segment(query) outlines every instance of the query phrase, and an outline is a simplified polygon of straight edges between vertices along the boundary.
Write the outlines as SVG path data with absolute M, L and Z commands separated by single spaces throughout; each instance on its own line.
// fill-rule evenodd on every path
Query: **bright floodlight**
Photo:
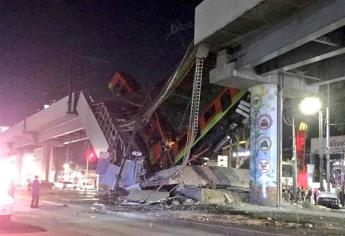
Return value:
M 64 163 L 63 166 L 64 170 L 66 171 L 70 169 L 70 167 L 69 163 Z
M 305 97 L 299 105 L 299 108 L 302 113 L 307 115 L 311 115 L 316 113 L 317 112 L 321 109 L 321 103 L 319 99 L 320 98 L 314 97 L 307 97 L 306 99 Z

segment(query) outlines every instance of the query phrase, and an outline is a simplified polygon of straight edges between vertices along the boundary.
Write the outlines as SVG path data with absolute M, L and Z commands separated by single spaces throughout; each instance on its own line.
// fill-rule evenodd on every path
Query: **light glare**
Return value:
M 316 97 L 308 97 L 304 99 L 303 99 L 299 106 L 300 111 L 304 114 L 309 115 L 311 115 L 317 113 L 321 108 L 321 104 L 320 100 Z

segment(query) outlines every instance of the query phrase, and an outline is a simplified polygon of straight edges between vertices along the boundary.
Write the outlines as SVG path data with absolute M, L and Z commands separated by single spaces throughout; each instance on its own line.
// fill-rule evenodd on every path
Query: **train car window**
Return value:
M 214 114 L 215 114 L 216 110 L 214 103 L 204 114 L 204 119 L 206 123 Z
M 182 139 L 178 142 L 178 150 L 182 149 L 185 145 L 187 141 L 187 135 L 184 135 Z
M 225 91 L 227 92 L 225 93 L 224 94 L 221 98 L 221 101 L 222 111 L 224 111 L 228 108 L 231 103 L 231 95 L 229 91 Z

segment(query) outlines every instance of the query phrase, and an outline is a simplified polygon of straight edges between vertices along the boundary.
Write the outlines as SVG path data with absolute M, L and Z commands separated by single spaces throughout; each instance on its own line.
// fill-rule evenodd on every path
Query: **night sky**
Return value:
M 21 1 L 9 0 L 0 2 L 0 121 L 2 125 L 11 125 L 30 115 L 47 103 L 67 95 L 69 77 L 72 73 L 73 83 L 73 90 L 86 90 L 97 99 L 103 99 L 110 96 L 107 90 L 107 85 L 113 72 L 120 70 L 129 73 L 143 85 L 151 84 L 174 70 L 193 37 L 194 8 L 201 0 L 95 0 L 91 1 L 85 0 L 76 1 L 58 0 L 33 0 Z

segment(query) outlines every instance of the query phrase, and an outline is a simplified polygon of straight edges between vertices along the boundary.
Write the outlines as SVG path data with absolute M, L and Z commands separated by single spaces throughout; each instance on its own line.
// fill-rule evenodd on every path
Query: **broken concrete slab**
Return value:
M 145 203 L 154 203 L 165 202 L 169 197 L 169 192 L 165 192 L 152 190 L 144 190 L 132 189 L 126 199 L 128 202 Z
M 151 187 L 158 186 L 164 182 L 168 185 L 182 184 L 200 187 L 229 188 L 230 187 L 249 188 L 249 175 L 247 169 L 241 169 L 229 168 L 213 166 L 196 166 L 186 166 L 183 171 L 181 175 L 174 178 L 170 178 L 172 176 L 179 170 L 180 166 L 175 166 L 171 168 L 157 172 L 150 178 L 146 181 L 141 184 L 142 187 Z M 167 181 L 169 177 L 170 179 Z
M 136 184 L 132 185 L 131 185 L 127 187 L 123 188 L 128 192 L 130 192 L 134 189 L 139 190 L 141 190 L 141 187 L 139 183 Z
M 184 186 L 176 189 L 176 192 L 177 194 L 187 198 L 191 199 L 195 201 L 202 201 L 202 189 L 200 188 L 195 187 L 191 186 Z
M 192 186 L 182 186 L 184 187 L 179 187 L 176 191 L 177 195 L 180 195 L 198 202 L 200 202 L 204 204 L 221 204 L 238 202 L 242 202 L 246 201 L 246 200 L 248 193 L 243 191 L 237 192 L 239 191 L 231 191 L 223 189 L 217 189 L 199 188 Z

